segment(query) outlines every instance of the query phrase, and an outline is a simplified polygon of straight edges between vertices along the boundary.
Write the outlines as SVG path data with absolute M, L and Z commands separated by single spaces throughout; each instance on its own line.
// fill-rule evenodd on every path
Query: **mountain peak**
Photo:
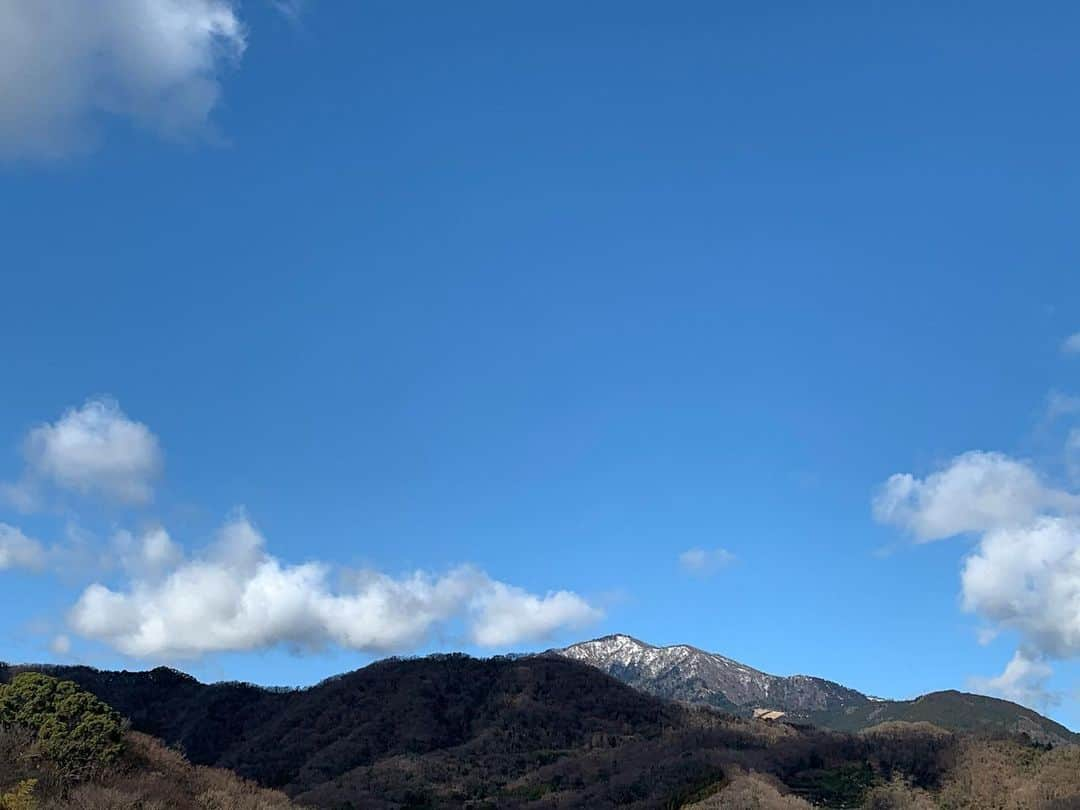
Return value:
M 655 646 L 627 634 L 615 633 L 584 641 L 571 645 L 574 648 L 583 648 L 587 647 L 604 648 L 618 648 L 657 649 Z
M 572 645 L 555 653 L 592 665 L 642 690 L 669 699 L 710 705 L 728 710 L 745 711 L 759 707 L 774 708 L 801 715 L 814 711 L 838 709 L 868 703 L 868 698 L 860 693 L 821 679 L 804 676 L 785 678 L 767 674 L 734 660 L 683 643 L 659 647 L 625 634 L 614 634 Z

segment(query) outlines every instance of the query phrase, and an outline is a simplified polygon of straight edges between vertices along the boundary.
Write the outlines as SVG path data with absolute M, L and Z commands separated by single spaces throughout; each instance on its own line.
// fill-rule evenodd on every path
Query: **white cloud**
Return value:
M 1080 354 L 1080 331 L 1071 335 L 1064 340 L 1061 347 L 1062 352 L 1069 354 Z
M 576 594 L 566 591 L 550 592 L 542 597 L 531 594 L 520 588 L 489 580 L 474 596 L 472 602 L 473 614 L 471 636 L 477 644 L 489 647 L 511 646 L 524 639 L 547 639 L 559 630 L 584 626 L 600 619 L 601 613 Z
M 1055 696 L 1044 688 L 1051 671 L 1049 660 L 1080 657 L 1080 513 L 1080 497 L 1048 485 L 1030 465 L 998 453 L 970 452 L 957 457 L 944 469 L 921 480 L 905 473 L 891 476 L 872 503 L 876 519 L 910 530 L 920 542 L 967 533 L 977 533 L 977 543 L 964 560 L 961 577 L 962 608 L 988 623 L 978 631 L 979 643 L 990 643 L 1002 630 L 1018 634 L 1021 646 L 1000 676 L 972 680 L 975 688 L 1035 707 L 1045 707 Z M 1075 441 L 1070 434 L 1069 450 Z
M 600 613 L 577 595 L 561 591 L 540 597 L 493 579 L 472 567 L 460 567 L 440 576 L 419 572 L 398 578 L 370 570 L 353 575 L 338 589 L 330 587 L 331 568 L 319 562 L 289 565 L 268 554 L 261 534 L 243 516 L 227 523 L 214 546 L 199 558 L 185 559 L 157 578 L 135 575 L 125 590 L 113 590 L 98 583 L 86 589 L 69 615 L 72 628 L 85 637 L 99 640 L 130 656 L 175 660 L 215 652 L 251 650 L 281 645 L 311 650 L 332 644 L 363 651 L 384 652 L 407 649 L 419 643 L 439 627 L 455 621 L 464 622 L 473 641 L 484 646 L 501 646 L 545 637 L 562 628 L 581 625 L 600 617 Z
M 912 532 L 919 541 L 929 541 L 969 532 L 980 532 L 1004 526 L 1024 525 L 1043 512 L 1065 512 L 1080 509 L 1080 497 L 1048 486 L 1028 464 L 999 453 L 972 451 L 954 458 L 946 468 L 923 479 L 905 473 L 892 475 L 879 490 L 873 501 L 873 514 L 879 522 L 895 525 Z
M 1000 675 L 990 678 L 972 678 L 969 682 L 970 687 L 975 691 L 999 697 L 1021 704 L 1044 709 L 1050 705 L 1059 702 L 1059 697 L 1047 689 L 1046 684 L 1052 673 L 1052 669 L 1045 661 L 1030 657 L 1022 651 L 1018 650 Z
M 100 3 L 83 0 L 1 0 L 0 5 L 0 158 L 55 158 L 84 150 L 93 145 L 95 124 L 103 114 L 120 116 L 170 137 L 187 138 L 207 135 L 210 115 L 222 95 L 218 77 L 225 62 L 239 58 L 245 47 L 245 33 L 232 0 L 109 0 Z
M 71 650 L 71 642 L 69 636 L 62 634 L 54 636 L 50 643 L 50 649 L 55 655 L 62 656 L 67 656 Z
M 678 558 L 680 568 L 686 573 L 698 576 L 708 576 L 731 564 L 736 560 L 736 556 L 731 552 L 722 548 L 709 550 L 698 548 L 694 548 L 681 552 Z
M 89 400 L 82 408 L 69 410 L 55 423 L 42 425 L 31 430 L 25 442 L 24 453 L 27 464 L 26 480 L 15 488 L 32 488 L 35 481 L 49 481 L 61 487 L 85 494 L 101 495 L 121 503 L 140 504 L 153 500 L 153 480 L 160 474 L 163 462 L 157 438 L 144 424 L 130 420 L 114 401 L 103 399 Z
M 173 542 L 166 530 L 161 527 L 156 527 L 138 536 L 123 530 L 116 533 L 113 538 L 113 545 L 122 566 L 129 574 L 142 578 L 155 578 L 182 562 L 183 553 L 179 546 Z
M 1026 646 L 1042 655 L 1054 658 L 1066 658 L 1080 655 L 1080 523 L 1076 519 L 1047 516 L 1039 519 L 1027 526 L 994 530 L 985 535 L 974 552 L 965 561 L 961 577 L 963 607 L 1001 626 L 1019 632 Z
M 0 570 L 15 568 L 40 569 L 45 566 L 47 554 L 41 543 L 26 536 L 21 530 L 0 522 Z

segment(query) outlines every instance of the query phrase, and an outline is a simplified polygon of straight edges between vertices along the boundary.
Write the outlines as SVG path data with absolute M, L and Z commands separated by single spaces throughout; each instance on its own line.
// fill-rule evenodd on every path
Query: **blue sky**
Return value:
M 81 661 L 106 667 L 176 664 L 202 677 L 305 684 L 390 652 L 534 650 L 618 630 L 655 643 L 689 642 L 772 672 L 818 674 L 874 694 L 901 698 L 940 688 L 974 688 L 1020 699 L 1080 727 L 1080 535 L 1075 516 L 1079 354 L 1066 341 L 1080 328 L 1075 31 L 1080 14 L 1072 5 L 788 3 L 358 3 L 177 0 L 171 26 L 155 0 L 111 0 L 110 13 L 77 25 L 75 0 L 49 0 L 56 18 L 15 0 L 0 24 L 0 215 L 3 226 L 0 375 L 0 525 L 3 659 Z

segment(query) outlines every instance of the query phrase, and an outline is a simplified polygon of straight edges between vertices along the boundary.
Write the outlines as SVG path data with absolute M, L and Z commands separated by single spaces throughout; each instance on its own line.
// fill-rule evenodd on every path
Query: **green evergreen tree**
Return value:
M 115 761 L 123 751 L 123 726 L 120 716 L 107 705 L 72 682 L 58 680 L 43 674 L 30 672 L 17 675 L 8 685 L 0 685 L 0 727 L 27 729 L 36 734 L 38 751 L 53 762 L 65 775 L 79 776 Z

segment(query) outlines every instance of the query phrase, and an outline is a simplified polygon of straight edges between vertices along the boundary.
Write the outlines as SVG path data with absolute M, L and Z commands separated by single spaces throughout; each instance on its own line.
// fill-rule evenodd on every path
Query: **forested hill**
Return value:
M 570 752 L 601 744 L 612 748 L 623 741 L 654 739 L 685 724 L 685 710 L 636 691 L 591 668 L 558 658 L 477 660 L 458 654 L 411 660 L 385 660 L 303 690 L 269 690 L 238 683 L 204 684 L 166 667 L 144 672 L 106 672 L 83 667 L 34 667 L 79 684 L 131 720 L 133 727 L 179 747 L 194 762 L 227 767 L 266 786 L 283 788 L 292 795 L 323 802 L 328 794 L 361 807 L 377 806 L 387 795 L 404 801 L 412 788 L 398 790 L 394 783 L 414 781 L 406 774 L 389 773 L 406 762 L 429 754 L 426 792 L 438 793 L 444 784 L 472 784 L 469 790 L 485 793 Z
M 238 683 L 208 684 L 164 667 L 147 672 L 103 672 L 83 667 L 0 667 L 0 681 L 34 668 L 74 682 L 131 720 L 133 728 L 161 738 L 197 763 L 231 769 L 302 804 L 322 808 L 678 808 L 703 799 L 702 807 L 932 807 L 930 797 L 945 799 L 954 810 L 984 807 L 978 791 L 988 786 L 995 796 L 1027 796 L 1037 786 L 1046 795 L 1080 799 L 1080 748 L 1061 747 L 1052 750 L 1015 736 L 992 739 L 958 735 L 927 723 L 888 723 L 856 734 L 800 728 L 722 714 L 709 708 L 673 704 L 630 688 L 595 668 L 559 657 L 473 659 L 462 654 L 403 660 L 393 658 L 301 690 L 271 690 Z M 865 804 L 878 801 L 884 790 L 923 805 Z M 1075 805 L 1035 804 L 1056 810 Z

